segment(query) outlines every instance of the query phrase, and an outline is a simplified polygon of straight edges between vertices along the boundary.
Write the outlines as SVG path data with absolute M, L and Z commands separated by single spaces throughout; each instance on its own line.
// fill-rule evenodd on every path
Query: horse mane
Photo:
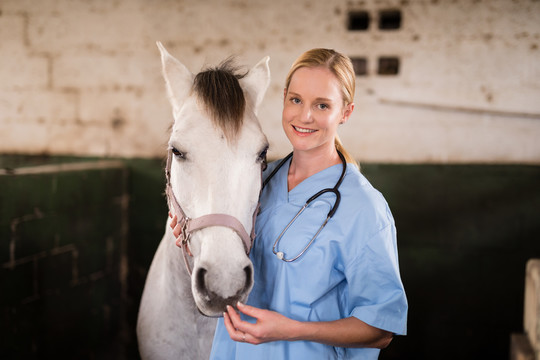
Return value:
M 215 125 L 222 129 L 228 141 L 235 139 L 242 125 L 246 103 L 243 91 L 240 85 L 239 80 L 247 75 L 247 72 L 243 73 L 238 72 L 240 68 L 234 63 L 234 58 L 230 57 L 216 67 L 207 69 L 197 74 L 194 80 L 192 91 L 203 105 Z

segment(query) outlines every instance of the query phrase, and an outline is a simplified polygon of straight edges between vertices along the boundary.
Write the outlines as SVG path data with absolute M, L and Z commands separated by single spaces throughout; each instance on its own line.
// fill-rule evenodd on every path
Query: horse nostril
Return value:
M 252 275 L 253 271 L 251 266 L 246 266 L 244 269 L 244 270 L 246 277 L 246 288 L 248 288 L 251 286 L 252 282 Z
M 207 272 L 207 270 L 203 268 L 199 268 L 197 271 L 196 276 L 196 286 L 200 292 L 205 292 L 206 287 L 205 280 Z

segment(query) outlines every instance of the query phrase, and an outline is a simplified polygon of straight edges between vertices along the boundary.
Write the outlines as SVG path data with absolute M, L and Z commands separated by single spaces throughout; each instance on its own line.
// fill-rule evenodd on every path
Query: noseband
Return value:
M 166 193 L 169 209 L 172 213 L 177 215 L 178 223 L 181 227 L 181 232 L 176 241 L 176 245 L 182 249 L 183 255 L 187 270 L 191 276 L 192 272 L 188 259 L 188 254 L 192 256 L 189 248 L 189 244 L 192 233 L 203 228 L 214 226 L 220 226 L 227 227 L 235 231 L 244 242 L 246 254 L 250 252 L 255 235 L 255 222 L 259 206 L 255 210 L 253 217 L 253 222 L 251 235 L 248 234 L 240 221 L 231 215 L 225 214 L 207 214 L 193 219 L 188 217 L 182 209 L 172 189 L 170 178 L 171 176 L 171 165 L 173 156 L 172 149 L 168 149 L 168 154 L 166 168 Z

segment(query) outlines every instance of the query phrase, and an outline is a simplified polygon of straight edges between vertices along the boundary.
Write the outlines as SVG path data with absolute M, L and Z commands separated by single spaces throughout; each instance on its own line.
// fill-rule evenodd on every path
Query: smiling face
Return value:
M 322 67 L 303 67 L 296 70 L 292 76 L 288 89 L 285 89 L 284 104 L 282 118 L 282 124 L 285 132 L 295 151 L 315 153 L 331 151 L 335 148 L 334 141 L 338 125 L 347 121 L 353 109 L 353 104 L 345 104 L 340 90 L 340 83 L 334 74 L 329 69 Z

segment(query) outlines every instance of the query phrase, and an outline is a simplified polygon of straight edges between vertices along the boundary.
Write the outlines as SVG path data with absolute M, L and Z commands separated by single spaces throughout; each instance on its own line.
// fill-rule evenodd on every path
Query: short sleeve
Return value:
M 406 325 L 408 304 L 399 271 L 395 226 L 392 222 L 376 233 L 365 243 L 361 252 L 346 268 L 345 273 L 348 284 L 348 291 L 345 295 L 351 315 L 372 326 L 400 335 L 406 335 Z

